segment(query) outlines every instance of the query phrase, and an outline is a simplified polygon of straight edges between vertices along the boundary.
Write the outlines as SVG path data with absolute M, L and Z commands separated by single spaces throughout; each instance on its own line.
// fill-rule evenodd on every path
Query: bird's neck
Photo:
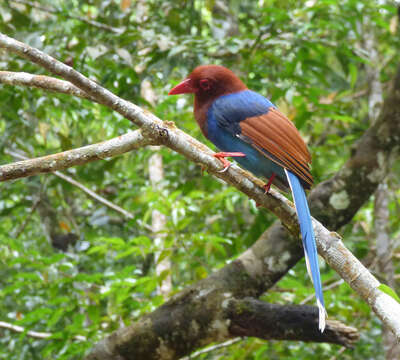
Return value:
M 220 97 L 226 95 L 243 91 L 248 89 L 239 79 L 237 79 L 236 83 L 232 83 L 230 87 L 233 91 L 231 90 L 227 91 L 223 88 L 213 94 L 205 94 L 199 92 L 195 93 L 194 100 L 194 115 L 197 122 L 204 136 L 208 139 L 207 118 L 207 113 L 210 107 L 215 100 Z
M 194 115 L 197 122 L 203 134 L 207 139 L 208 137 L 207 120 L 207 113 L 210 107 L 215 99 L 214 98 L 202 99 L 202 98 L 195 95 L 194 102 Z

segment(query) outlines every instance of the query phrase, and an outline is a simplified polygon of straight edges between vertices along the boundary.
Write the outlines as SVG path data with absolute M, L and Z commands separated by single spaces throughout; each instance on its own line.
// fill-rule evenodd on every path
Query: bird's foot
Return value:
M 272 173 L 271 177 L 269 178 L 268 183 L 264 185 L 265 194 L 267 194 L 269 191 L 273 181 L 275 179 L 276 175 L 275 173 Z
M 231 165 L 231 163 L 227 160 L 224 158 L 229 157 L 242 157 L 246 156 L 244 153 L 240 152 L 218 152 L 220 153 L 215 153 L 213 156 L 221 161 L 223 165 L 223 169 L 218 172 L 222 172 L 220 173 L 227 171 Z
M 273 181 L 275 179 L 276 175 L 277 174 L 273 173 L 272 174 L 267 183 L 263 187 L 265 191 L 265 193 L 266 195 L 269 191 Z M 256 206 L 257 208 L 261 207 L 261 204 L 260 204 L 256 202 Z

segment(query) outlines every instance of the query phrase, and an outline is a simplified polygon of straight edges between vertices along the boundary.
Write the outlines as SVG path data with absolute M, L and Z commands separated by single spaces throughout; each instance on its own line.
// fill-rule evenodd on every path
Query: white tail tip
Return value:
M 319 310 L 319 330 L 322 332 L 320 333 L 324 332 L 326 324 L 326 321 L 327 313 L 324 306 L 321 303 L 317 298 L 317 303 Z

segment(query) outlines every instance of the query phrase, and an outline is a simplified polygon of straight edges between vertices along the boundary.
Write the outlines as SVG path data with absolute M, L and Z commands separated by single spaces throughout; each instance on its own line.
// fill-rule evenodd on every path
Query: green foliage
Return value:
M 247 249 L 275 219 L 269 212 L 258 210 L 244 195 L 201 171 L 200 167 L 168 149 L 161 149 L 165 175 L 157 190 L 150 185 L 148 162 L 155 150 L 146 148 L 120 157 L 88 164 L 66 171 L 76 180 L 133 214 L 131 220 L 99 203 L 75 187 L 50 174 L 0 184 L 0 320 L 33 330 L 52 333 L 51 339 L 39 339 L 0 328 L 0 359 L 80 359 L 94 343 L 122 325 L 127 325 L 162 304 L 164 300 L 156 290 L 167 274 L 156 274 L 154 253 L 169 258 L 174 292 L 210 274 Z M 368 85 L 365 68 L 370 59 L 363 49 L 363 35 L 374 33 L 382 63 L 381 78 L 384 87 L 394 74 L 399 45 L 395 27 L 396 8 L 388 1 L 325 0 L 313 1 L 247 1 L 225 0 L 229 12 L 217 11 L 215 1 L 133 1 L 127 9 L 122 9 L 122 2 L 103 0 L 80 1 L 42 0 L 34 2 L 48 9 L 58 9 L 56 15 L 8 0 L 0 4 L 0 31 L 41 49 L 94 79 L 116 94 L 152 111 L 162 119 L 175 121 L 180 128 L 204 141 L 192 118 L 190 98 L 167 97 L 168 90 L 199 64 L 210 63 L 224 64 L 239 73 L 249 87 L 269 97 L 295 122 L 310 146 L 313 156 L 313 174 L 317 183 L 330 178 L 347 160 L 353 144 L 369 126 L 367 101 Z M 14 161 L 7 151 L 20 151 L 31 157 L 54 153 L 102 141 L 127 132 L 133 127 L 129 121 L 103 107 L 82 99 L 16 86 L 0 85 L 0 155 L 2 164 Z M 362 338 L 355 348 L 342 353 L 341 358 L 383 359 L 378 323 L 368 308 L 347 285 L 343 284 L 325 293 L 329 316 L 361 329 Z M 335 345 L 261 341 L 247 338 L 239 344 L 199 357 L 203 359 L 305 359 L 336 356 L 338 349 Z M 299 303 L 314 291 L 301 262 L 263 299 L 276 303 Z M 348 246 L 361 260 L 371 255 L 367 239 L 372 237 L 371 204 L 367 204 L 350 225 L 342 229 Z M 74 233 L 79 239 L 66 253 L 51 247 L 48 231 L 43 225 L 51 215 L 39 211 L 38 200 L 47 203 L 56 219 L 54 231 L 61 234 Z M 42 68 L 11 54 L 0 52 L 1 69 L 46 74 Z M 154 209 L 160 211 L 167 219 L 164 244 L 157 244 L 148 229 Z M 398 191 L 391 205 L 391 229 L 398 229 Z M 154 104 L 141 93 L 144 80 L 149 81 L 157 100 Z M 337 275 L 325 265 L 321 273 L 325 285 L 337 281 Z M 83 21 L 79 17 L 109 25 L 119 31 L 102 29 Z M 77 335 L 86 337 L 87 341 L 74 340 Z
M 384 284 L 380 284 L 378 288 L 379 289 L 385 293 L 389 295 L 398 302 L 400 303 L 400 299 L 396 292 L 390 287 Z

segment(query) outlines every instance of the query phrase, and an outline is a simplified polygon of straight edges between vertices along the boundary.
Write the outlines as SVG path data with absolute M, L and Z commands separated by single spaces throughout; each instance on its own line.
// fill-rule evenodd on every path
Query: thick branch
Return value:
M 358 340 L 359 335 L 356 329 L 345 325 L 338 321 L 328 320 L 325 331 L 322 334 L 315 325 L 315 321 L 318 316 L 318 309 L 312 306 L 292 305 L 284 306 L 266 303 L 252 298 L 247 298 L 238 300 L 232 300 L 227 311 L 230 322 L 230 334 L 238 336 L 251 336 L 269 340 L 275 339 L 334 343 L 348 347 Z
M 320 334 L 317 327 L 318 315 L 317 308 L 306 306 L 284 306 L 268 304 L 252 298 L 238 299 L 231 297 L 229 293 L 212 291 L 212 297 L 204 291 L 210 285 L 206 279 L 203 290 L 198 286 L 187 291 L 160 307 L 151 314 L 142 317 L 140 321 L 129 327 L 118 330 L 112 336 L 105 339 L 96 345 L 88 360 L 99 359 L 105 360 L 112 359 L 118 354 L 123 359 L 145 359 L 149 360 L 164 359 L 177 359 L 185 355 L 195 348 L 203 346 L 211 340 L 220 342 L 238 336 L 255 336 L 265 339 L 288 339 L 293 340 L 327 342 L 349 346 L 359 338 L 356 329 L 348 327 L 336 321 L 328 321 L 326 331 Z M 131 339 L 129 343 L 124 340 Z

